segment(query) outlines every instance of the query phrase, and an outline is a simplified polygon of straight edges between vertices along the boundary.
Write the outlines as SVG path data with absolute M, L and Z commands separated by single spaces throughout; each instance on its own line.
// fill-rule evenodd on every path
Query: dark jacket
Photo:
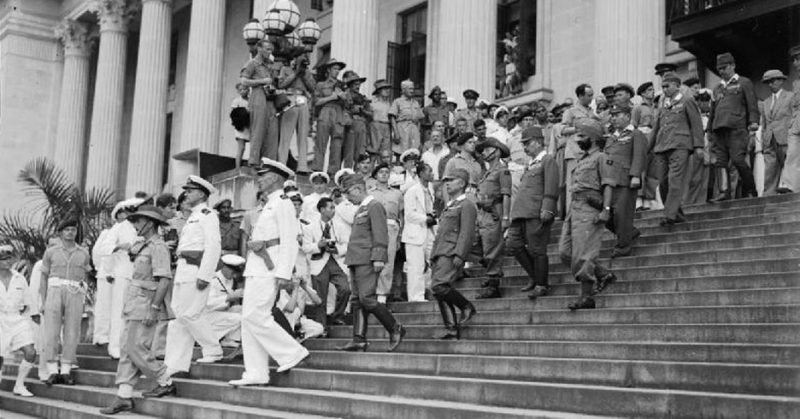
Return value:
M 756 98 L 753 83 L 746 77 L 739 76 L 737 80 L 730 82 L 726 87 L 720 83 L 714 90 L 714 96 L 715 100 L 709 120 L 709 126 L 711 131 L 715 131 L 719 129 L 746 129 L 748 125 L 759 122 L 758 102 Z
M 653 130 L 653 152 L 658 153 L 678 149 L 690 150 L 704 147 L 704 134 L 702 120 L 697 104 L 691 96 L 680 93 L 681 98 L 668 106 L 664 103 L 659 110 Z
M 376 261 L 387 262 L 388 231 L 387 220 L 385 210 L 379 202 L 370 196 L 367 205 L 361 204 L 355 214 L 345 259 L 346 265 L 350 266 L 371 264 Z
M 553 155 L 546 154 L 541 161 L 529 165 L 521 177 L 518 190 L 510 212 L 510 219 L 538 219 L 542 209 L 555 212 L 559 189 L 559 170 Z
M 432 259 L 438 256 L 458 256 L 462 259 L 466 260 L 471 250 L 475 233 L 476 220 L 477 216 L 477 208 L 474 202 L 462 196 L 458 198 L 446 206 L 439 221 L 439 227 L 433 245 L 431 255 Z
M 616 186 L 630 186 L 630 176 L 640 177 L 646 172 L 647 166 L 648 141 L 645 135 L 637 129 L 629 130 L 624 128 L 619 137 L 613 135 L 606 143 L 604 151 L 607 158 L 606 164 L 612 166 L 614 175 L 616 179 Z

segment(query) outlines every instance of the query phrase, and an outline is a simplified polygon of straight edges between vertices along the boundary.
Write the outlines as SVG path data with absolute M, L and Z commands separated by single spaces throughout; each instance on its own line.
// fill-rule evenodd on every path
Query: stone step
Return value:
M 213 365 L 207 367 L 214 370 L 215 380 L 195 379 L 175 379 L 181 397 L 214 401 L 218 398 L 239 406 L 262 407 L 290 403 L 293 408 L 307 410 L 322 409 L 349 417 L 504 417 L 505 409 L 513 409 L 514 417 L 553 417 L 532 414 L 526 409 L 539 409 L 579 413 L 604 414 L 628 417 L 664 417 L 664 406 L 669 406 L 670 417 L 702 417 L 749 418 L 756 417 L 787 418 L 800 407 L 800 399 L 783 396 L 757 395 L 686 390 L 637 388 L 569 383 L 553 383 L 391 374 L 297 369 L 289 374 L 273 375 L 273 386 L 265 388 L 232 388 L 219 381 L 223 375 L 234 377 L 242 371 L 240 366 Z M 110 372 L 80 370 L 75 374 L 79 383 L 92 386 L 109 386 L 113 384 L 114 373 Z M 431 416 L 429 408 L 447 403 L 447 410 Z M 361 407 L 365 401 L 380 399 L 378 406 Z M 471 406 L 466 412 L 451 410 L 456 406 Z M 406 402 L 402 412 L 395 412 L 397 403 Z M 336 399 L 343 399 L 347 405 L 339 407 Z M 447 399 L 465 400 L 465 402 L 454 402 Z M 482 416 L 475 415 L 478 406 Z M 285 385 L 299 386 L 301 388 L 283 387 Z M 327 399 L 323 404 L 319 397 Z M 363 410 L 357 413 L 353 409 Z
M 715 204 L 699 204 L 683 206 L 682 208 L 685 214 L 690 215 L 718 211 L 734 211 L 751 207 L 770 207 L 800 202 L 800 193 L 792 193 L 766 197 L 752 198 L 733 200 Z M 654 218 L 663 218 L 663 210 L 650 210 L 636 213 L 635 217 L 641 219 Z
M 789 222 L 800 221 L 800 211 L 796 210 L 790 210 L 788 211 L 758 215 L 740 216 L 721 219 L 695 221 L 690 219 L 683 223 L 664 227 L 660 226 L 656 223 L 652 225 L 637 226 L 643 236 L 662 233 L 685 233 L 699 230 L 716 229 L 727 227 L 740 226 L 746 226 L 756 224 Z M 562 230 L 555 225 L 551 232 L 550 243 L 557 243 Z M 604 239 L 611 239 L 615 236 L 610 231 L 604 230 Z
M 158 404 L 173 404 L 165 413 L 164 418 L 204 418 L 236 419 L 321 417 L 314 414 L 329 415 L 333 412 L 338 417 L 355 418 L 423 418 L 430 419 L 446 417 L 477 419 L 488 417 L 514 419 L 530 418 L 547 419 L 565 419 L 570 418 L 601 419 L 601 416 L 554 412 L 532 409 L 512 408 L 426 399 L 410 399 L 401 397 L 354 393 L 349 388 L 343 391 L 278 387 L 279 386 L 234 388 L 219 380 L 176 379 L 179 398 L 167 397 L 160 399 L 138 399 L 137 409 L 149 410 L 159 408 Z M 114 372 L 107 372 L 79 370 L 74 374 L 81 385 L 48 387 L 38 383 L 27 384 L 45 397 L 63 399 L 93 406 L 101 406 L 113 399 Z M 205 404 L 219 405 L 228 410 L 219 412 L 205 409 Z M 278 411 L 278 416 L 270 416 L 269 411 Z M 238 411 L 255 411 L 254 415 Z M 301 410 L 308 413 L 290 413 L 294 411 Z
M 780 323 L 778 324 L 562 324 L 540 325 L 510 325 L 506 326 L 480 325 L 469 326 L 462 330 L 461 334 L 464 339 L 489 340 L 540 340 L 585 341 L 670 342 L 792 344 L 800 344 L 800 323 Z M 411 339 L 433 339 L 436 334 L 442 331 L 442 325 L 408 326 L 406 336 Z M 329 336 L 336 338 L 349 338 L 352 334 L 352 326 L 332 326 Z M 367 336 L 371 339 L 388 337 L 385 330 L 378 326 L 369 328 Z M 384 347 L 374 347 L 374 351 L 385 351 Z
M 753 324 L 800 323 L 800 304 L 776 306 L 765 305 L 749 306 L 656 307 L 652 308 L 637 307 L 623 308 L 602 308 L 569 312 L 566 307 L 552 310 L 486 311 L 481 311 L 471 320 L 471 324 L 480 325 L 494 325 L 500 327 L 507 325 L 604 324 L 632 323 L 639 324 L 699 324 L 736 323 Z M 395 313 L 395 319 L 406 326 L 442 325 L 442 321 L 439 313 Z M 374 316 L 370 316 L 370 324 L 379 326 L 380 324 Z
M 647 256 L 688 253 L 702 251 L 723 250 L 770 246 L 785 246 L 800 243 L 800 222 L 797 232 L 789 232 L 769 235 L 759 234 L 721 239 L 694 240 L 678 242 L 668 242 L 648 244 L 642 244 L 640 239 L 634 246 L 632 254 L 624 258 Z M 605 260 L 610 259 L 614 244 L 612 240 L 603 243 L 601 250 L 601 258 Z M 558 249 L 554 246 L 548 254 L 552 263 L 560 263 Z M 504 257 L 504 266 L 518 266 L 515 257 Z
M 598 308 L 665 307 L 708 306 L 786 305 L 800 303 L 800 287 L 794 288 L 775 288 L 740 290 L 722 290 L 687 292 L 665 292 L 630 294 L 603 293 L 595 298 Z M 503 298 L 474 300 L 472 295 L 464 288 L 465 296 L 471 300 L 479 312 L 496 311 L 524 311 L 561 310 L 576 299 L 574 295 L 538 297 L 534 302 L 527 298 L 528 292 L 521 292 L 519 287 L 501 288 Z M 390 308 L 395 314 L 418 313 L 439 313 L 438 305 L 433 302 L 409 302 L 404 303 L 391 303 Z M 612 290 L 617 291 L 619 287 L 616 282 Z M 475 294 L 479 289 L 472 289 Z
M 83 404 L 69 401 L 38 397 L 29 398 L 17 396 L 11 393 L 13 386 L 13 378 L 5 377 L 2 388 L 9 391 L 0 393 L 0 419 L 27 419 L 36 418 L 59 419 L 95 419 L 108 418 L 108 416 L 100 414 L 96 409 L 92 409 Z M 148 415 L 129 413 L 124 414 L 126 419 L 145 419 L 157 417 Z M 28 384 L 29 390 L 34 385 Z
M 783 258 L 800 262 L 800 246 L 776 245 L 778 246 L 759 246 L 755 247 L 675 253 L 647 256 L 641 256 L 618 258 L 612 260 L 605 258 L 599 258 L 601 264 L 613 270 L 635 267 L 641 267 L 675 265 L 686 265 L 702 263 L 719 263 L 736 262 L 772 258 Z M 550 256 L 550 274 L 556 274 L 569 272 L 569 267 L 560 261 L 558 257 Z M 504 265 L 503 273 L 509 275 L 523 275 L 524 271 L 518 263 Z
M 746 261 L 733 260 L 722 263 L 718 262 L 700 261 L 691 263 L 687 262 L 680 263 L 667 257 L 667 261 L 676 263 L 665 263 L 647 266 L 640 266 L 618 267 L 615 260 L 613 264 L 605 264 L 606 268 L 610 268 L 619 280 L 633 280 L 666 279 L 683 277 L 720 276 L 743 274 L 778 273 L 800 270 L 800 262 L 795 258 L 788 258 L 783 256 L 775 258 L 767 254 L 765 258 L 750 258 L 745 255 Z M 549 280 L 551 284 L 557 284 L 575 282 L 573 275 L 562 266 L 551 266 Z M 479 285 L 486 277 L 477 277 L 456 281 L 456 287 L 462 287 L 473 288 Z M 505 270 L 506 277 L 517 278 L 527 278 L 522 268 L 510 268 Z M 797 253 L 797 249 L 788 249 L 784 248 L 777 251 L 782 255 Z M 693 258 L 702 259 L 702 254 Z M 657 263 L 658 257 L 653 262 Z
M 273 374 L 273 384 L 282 387 L 298 387 L 325 390 L 348 391 L 340 387 L 336 374 L 346 376 L 354 372 L 360 373 L 358 388 L 387 385 L 382 380 L 391 380 L 396 376 L 419 376 L 412 382 L 424 381 L 425 377 L 484 379 L 493 384 L 495 380 L 526 382 L 549 382 L 590 384 L 639 388 L 679 388 L 685 390 L 697 390 L 772 395 L 790 395 L 795 389 L 795 379 L 800 371 L 800 367 L 789 365 L 764 365 L 724 363 L 699 363 L 528 357 L 506 357 L 447 355 L 374 353 L 348 353 L 339 351 L 315 352 L 301 367 L 293 369 L 291 374 Z M 234 364 L 194 364 L 190 373 L 192 378 L 224 381 L 240 377 L 244 367 Z M 116 370 L 117 362 L 106 357 L 80 357 L 79 362 L 86 370 L 112 372 Z M 443 394 L 442 400 L 466 402 L 454 394 Z M 407 396 L 401 390 L 392 393 L 402 397 Z M 312 387 L 318 381 L 323 387 Z M 407 395 L 416 399 L 419 395 Z
M 637 239 L 634 248 L 634 253 L 637 247 L 646 245 L 691 242 L 702 240 L 717 240 L 721 242 L 731 239 L 747 236 L 764 236 L 778 234 L 800 232 L 800 222 L 794 221 L 782 222 L 761 223 L 748 225 L 735 225 L 726 227 L 710 228 L 685 232 L 671 233 L 667 231 L 652 232 Z M 607 232 L 602 245 L 603 248 L 610 248 L 614 246 L 615 240 L 611 234 Z M 549 254 L 557 254 L 558 250 L 557 240 L 552 240 L 547 249 Z M 552 230 L 550 239 L 559 235 L 560 231 Z
M 424 354 L 479 355 L 491 356 L 536 357 L 642 360 L 688 362 L 710 362 L 752 364 L 794 364 L 800 357 L 800 346 L 789 344 L 734 344 L 722 343 L 708 344 L 704 343 L 642 342 L 600 342 L 578 341 L 534 341 L 460 340 L 456 341 L 405 339 L 394 353 Z M 306 341 L 305 345 L 315 353 L 319 351 L 332 351 L 351 340 L 327 338 Z M 371 344 L 376 348 L 384 348 L 389 344 L 384 340 L 375 339 Z M 201 356 L 198 348 L 196 356 Z M 104 356 L 103 352 L 94 355 Z
M 711 274 L 707 276 L 688 276 L 669 278 L 650 278 L 645 275 L 635 275 L 629 280 L 623 279 L 618 271 L 614 272 L 621 278 L 607 289 L 602 295 L 668 292 L 682 292 L 716 290 L 792 287 L 800 286 L 800 270 L 792 269 L 791 263 L 786 263 L 786 271 L 780 272 L 771 272 L 775 268 L 782 267 L 773 265 L 763 266 L 766 271 L 758 272 L 747 271 L 743 273 Z M 579 294 L 579 283 L 570 276 L 564 275 L 558 276 L 550 275 L 550 281 L 551 287 L 550 296 L 575 296 Z M 501 286 L 517 290 L 529 282 L 528 276 L 523 275 L 507 276 L 501 279 Z M 468 278 L 455 282 L 456 288 L 467 291 L 474 291 L 481 286 L 481 282 L 486 278 Z
M 165 418 L 242 419 L 320 419 L 331 418 L 336 416 L 323 416 L 243 406 L 216 401 L 210 401 L 203 398 L 191 399 L 176 397 L 168 397 L 157 399 L 143 399 L 137 393 L 134 398 L 135 412 L 145 414 L 124 413 L 124 418 Z M 37 381 L 27 381 L 26 386 L 38 397 L 25 399 L 28 400 L 51 402 L 67 400 L 69 404 L 78 407 L 78 412 L 85 416 L 58 416 L 42 415 L 47 418 L 107 418 L 108 416 L 100 414 L 99 409 L 108 405 L 112 402 L 116 394 L 113 381 L 114 373 L 108 373 L 112 379 L 108 386 L 90 386 L 84 385 L 48 387 Z M 73 373 L 79 378 L 92 373 L 87 370 Z M 7 380 L 0 387 L 9 390 L 14 386 Z M 108 359 L 114 363 L 113 369 L 116 370 L 116 361 Z M 16 366 L 12 370 L 16 372 Z

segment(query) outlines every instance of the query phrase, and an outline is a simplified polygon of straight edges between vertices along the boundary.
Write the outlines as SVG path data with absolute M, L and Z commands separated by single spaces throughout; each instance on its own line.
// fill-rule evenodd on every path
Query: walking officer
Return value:
M 714 90 L 714 102 L 709 120 L 709 130 L 712 134 L 711 151 L 716 159 L 715 165 L 717 169 L 717 182 L 721 195 L 711 200 L 711 202 L 719 202 L 731 199 L 731 193 L 727 180 L 727 171 L 730 160 L 736 169 L 741 179 L 743 197 L 757 195 L 753 173 L 747 161 L 747 151 L 750 132 L 754 132 L 758 129 L 760 117 L 753 84 L 751 80 L 736 73 L 736 67 L 733 55 L 727 52 L 717 55 L 716 69 L 722 80 Z
M 616 105 L 610 110 L 613 133 L 606 137 L 604 152 L 607 158 L 605 164 L 610 167 L 614 181 L 612 186 L 613 190 L 611 217 L 606 227 L 617 235 L 617 242 L 612 253 L 612 257 L 630 256 L 632 243 L 641 233 L 633 226 L 633 219 L 636 206 L 637 191 L 641 186 L 641 180 L 646 171 L 648 144 L 646 136 L 631 124 L 631 117 L 632 109 L 626 105 Z
M 477 299 L 500 298 L 499 285 L 500 279 L 503 275 L 502 262 L 504 245 L 503 232 L 509 227 L 509 222 L 511 187 L 511 175 L 503 160 L 510 156 L 509 148 L 493 137 L 490 137 L 476 147 L 476 151 L 482 154 L 484 161 L 490 166 L 479 182 L 477 188 L 477 225 L 482 256 L 482 261 L 486 268 L 486 275 L 489 277 L 485 283 L 484 288 L 476 297 Z
M 388 234 L 386 213 L 382 205 L 372 196 L 367 194 L 365 180 L 361 175 L 354 174 L 343 177 L 341 186 L 348 200 L 357 206 L 344 262 L 349 266 L 351 282 L 351 309 L 354 318 L 353 341 L 337 349 L 348 351 L 366 351 L 369 345 L 367 335 L 368 315 L 373 314 L 389 333 L 389 352 L 393 351 L 401 342 L 406 333 L 406 329 L 396 321 L 390 310 L 383 304 L 378 302 L 376 291 L 379 275 L 386 265 L 387 259 Z
M 511 221 L 506 240 L 507 253 L 513 254 L 530 278 L 529 284 L 522 288 L 522 292 L 533 291 L 528 297 L 532 299 L 549 294 L 548 276 L 549 272 L 549 260 L 547 254 L 547 247 L 558 201 L 560 181 L 560 172 L 554 156 L 545 151 L 545 139 L 541 127 L 529 127 L 522 132 L 521 141 L 525 148 L 525 153 L 532 159 L 521 176 L 517 198 L 512 205 L 510 216 Z
M 291 285 L 292 274 L 300 248 L 298 241 L 300 229 L 294 204 L 283 195 L 283 185 L 287 178 L 294 176 L 294 172 L 280 162 L 264 158 L 258 172 L 258 184 L 260 192 L 268 197 L 253 231 L 248 247 L 248 255 L 244 274 L 246 278 L 243 298 L 241 335 L 245 370 L 240 379 L 228 381 L 233 386 L 265 385 L 269 383 L 269 358 L 273 356 L 278 365 L 277 372 L 288 371 L 309 356 L 309 352 L 275 321 L 272 311 L 280 291 Z
M 151 347 L 154 340 L 157 323 L 168 320 L 165 299 L 172 280 L 171 259 L 169 249 L 158 233 L 159 227 L 168 225 L 166 218 L 156 206 L 146 205 L 139 208 L 136 213 L 129 215 L 128 220 L 133 223 L 138 235 L 144 239 L 133 245 L 129 251 L 130 257 L 133 261 L 133 273 L 125 292 L 123 312 L 124 326 L 122 333 L 121 353 L 117 368 L 115 383 L 119 386 L 117 396 L 109 407 L 99 410 L 103 414 L 113 414 L 133 410 L 132 392 L 142 374 L 157 381 L 162 390 L 158 396 L 176 393 L 174 385 L 166 374 L 166 366 L 151 356 Z
M 179 258 L 175 273 L 171 305 L 175 317 L 168 326 L 165 362 L 168 378 L 178 372 L 189 371 L 195 341 L 201 345 L 203 357 L 196 362 L 211 363 L 222 359 L 223 354 L 222 349 L 213 332 L 203 321 L 203 315 L 210 289 L 208 285 L 213 279 L 221 254 L 221 240 L 218 217 L 207 205 L 208 197 L 217 190 L 208 182 L 199 176 L 191 175 L 183 187 L 186 197 L 182 205 L 192 210 L 181 232 L 176 252 Z M 151 397 L 158 397 L 175 392 L 175 387 L 160 385 L 152 391 L 146 394 Z
M 578 145 L 583 153 L 572 172 L 570 188 L 572 200 L 563 224 L 559 246 L 559 254 L 563 263 L 568 264 L 575 279 L 581 283 L 580 299 L 568 306 L 570 310 L 595 308 L 595 302 L 592 296 L 600 292 L 607 286 L 616 280 L 616 275 L 598 263 L 605 223 L 610 219 L 612 197 L 613 189 L 609 186 L 612 174 L 606 162 L 607 158 L 598 145 L 603 135 L 602 127 L 598 121 L 586 119 L 576 124 Z
M 460 276 L 461 270 L 470 253 L 474 237 L 477 214 L 477 208 L 474 202 L 467 198 L 465 191 L 470 178 L 469 174 L 465 169 L 455 168 L 442 178 L 449 196 L 453 197 L 444 208 L 439 223 L 439 228 L 435 237 L 431 253 L 432 267 L 432 290 L 436 298 L 446 331 L 437 337 L 441 339 L 458 339 L 460 335 L 460 328 L 467 324 L 476 314 L 476 309 L 463 295 L 451 285 Z M 461 312 L 460 318 L 456 318 L 455 307 L 459 308 Z

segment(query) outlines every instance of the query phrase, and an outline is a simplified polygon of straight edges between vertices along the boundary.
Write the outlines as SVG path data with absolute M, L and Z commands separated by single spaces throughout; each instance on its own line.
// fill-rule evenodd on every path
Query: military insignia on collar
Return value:
M 207 208 L 205 208 L 201 210 L 202 213 L 206 215 L 210 213 L 211 211 Z

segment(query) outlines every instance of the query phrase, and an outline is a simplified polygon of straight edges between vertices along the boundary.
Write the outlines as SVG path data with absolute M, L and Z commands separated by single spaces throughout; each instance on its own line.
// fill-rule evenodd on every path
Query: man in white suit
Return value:
M 770 96 L 760 103 L 762 136 L 762 148 L 765 166 L 764 185 L 764 196 L 773 195 L 779 192 L 787 192 L 790 188 L 784 182 L 780 182 L 785 161 L 788 142 L 788 132 L 792 117 L 791 105 L 793 93 L 781 88 L 787 77 L 779 70 L 768 70 L 763 75 L 762 82 L 769 87 L 771 92 Z
M 401 241 L 405 244 L 407 265 L 407 293 L 409 302 L 425 301 L 425 290 L 430 287 L 430 271 L 426 269 L 435 235 L 434 228 L 436 222 L 433 212 L 433 205 L 434 197 L 431 182 L 433 178 L 433 172 L 432 167 L 424 163 L 418 163 L 416 167 L 416 173 L 418 180 L 404 193 L 404 226 Z
M 327 333 L 327 307 L 329 284 L 334 284 L 336 291 L 336 302 L 331 317 L 332 323 L 340 325 L 344 324 L 343 320 L 344 312 L 350 296 L 349 286 L 347 276 L 347 267 L 344 262 L 344 257 L 347 251 L 347 241 L 350 236 L 344 237 L 338 232 L 342 226 L 334 220 L 335 204 L 331 198 L 322 197 L 317 204 L 317 209 L 321 216 L 301 226 L 303 235 L 302 249 L 309 258 L 309 268 L 314 288 L 323 302 L 315 314 L 314 319 L 324 327 Z

